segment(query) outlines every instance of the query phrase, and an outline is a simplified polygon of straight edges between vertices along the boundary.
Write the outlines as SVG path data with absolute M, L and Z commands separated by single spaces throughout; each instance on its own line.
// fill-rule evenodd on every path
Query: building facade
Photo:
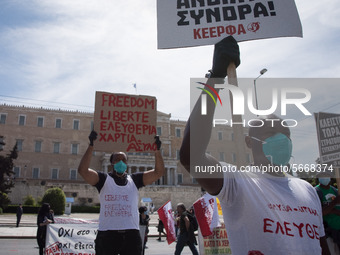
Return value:
M 93 128 L 93 113 L 28 107 L 20 106 L 0 105 L 0 136 L 4 137 L 5 144 L 1 153 L 6 154 L 17 144 L 19 155 L 14 168 L 15 175 L 11 178 L 15 179 L 15 186 L 9 195 L 12 203 L 22 203 L 25 196 L 30 195 L 37 199 L 41 198 L 46 190 L 51 187 L 61 187 L 67 197 L 73 197 L 76 204 L 91 205 L 99 203 L 98 193 L 95 188 L 85 183 L 78 174 L 77 169 L 81 159 L 89 144 L 88 136 Z M 186 122 L 171 119 L 171 114 L 157 112 L 157 132 L 162 142 L 162 154 L 164 159 L 166 172 L 163 177 L 151 185 L 140 190 L 140 197 L 151 197 L 156 209 L 170 199 L 174 205 L 182 201 L 188 206 L 201 196 L 201 190 L 197 183 L 183 167 L 179 162 L 179 150 L 181 145 Z M 238 165 L 238 154 L 235 150 L 232 128 L 225 126 L 218 126 L 213 131 L 209 148 L 209 153 L 218 159 Z M 152 153 L 128 153 L 128 173 L 141 172 L 154 168 L 154 158 Z M 112 170 L 109 159 L 112 152 L 94 152 L 90 167 L 95 170 L 107 172 Z M 251 162 L 250 150 L 246 150 L 246 155 L 242 155 L 247 162 Z

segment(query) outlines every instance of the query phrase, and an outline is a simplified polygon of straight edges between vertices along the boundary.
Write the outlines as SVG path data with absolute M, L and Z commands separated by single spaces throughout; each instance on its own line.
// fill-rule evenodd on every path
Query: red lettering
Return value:
M 291 230 L 292 229 L 287 226 L 291 224 L 287 222 L 284 222 L 285 229 L 286 235 L 290 236 L 294 236 L 294 235 L 290 233 Z
M 106 134 L 104 133 L 99 133 L 100 137 L 99 141 L 102 141 L 106 142 Z
M 105 121 L 101 121 L 100 124 L 100 131 L 106 131 L 106 122 Z
M 314 225 L 313 225 L 315 236 L 316 239 L 319 240 L 319 234 L 317 230 L 318 228 L 318 226 Z
M 216 36 L 216 27 L 211 27 L 209 28 L 210 36 L 211 37 L 213 38 L 218 36 Z
M 224 27 L 222 26 L 218 26 L 217 29 L 217 34 L 219 38 L 224 32 Z
M 273 226 L 269 223 L 268 222 L 274 223 L 274 221 L 268 218 L 265 218 L 264 220 L 264 224 L 263 228 L 264 232 L 268 232 L 273 233 L 273 231 L 268 229 L 267 226 Z
M 203 38 L 209 38 L 208 29 L 209 28 L 202 28 L 202 34 Z
M 236 33 L 236 29 L 235 26 L 229 25 L 230 26 L 226 26 L 226 33 L 230 35 L 232 35 Z
M 238 27 L 238 34 L 239 36 L 242 32 L 242 34 L 246 34 L 246 31 L 243 25 L 241 24 L 239 24 Z
M 304 225 L 302 222 L 300 225 L 295 225 L 297 224 L 293 223 L 293 227 L 294 225 L 297 229 L 298 227 L 300 237 L 302 238 L 303 237 L 302 230 L 302 229 Z
M 106 120 L 110 118 L 110 111 L 108 112 L 108 116 L 106 117 L 105 118 L 103 114 L 104 112 L 105 111 L 101 110 L 100 115 L 100 119 Z
M 279 222 L 277 222 L 277 225 L 275 233 L 278 234 L 279 229 L 281 232 L 281 234 L 285 234 L 283 228 Z
M 306 231 L 308 236 L 312 239 L 316 238 L 315 237 L 314 232 L 311 226 L 309 225 L 311 224 L 306 224 Z

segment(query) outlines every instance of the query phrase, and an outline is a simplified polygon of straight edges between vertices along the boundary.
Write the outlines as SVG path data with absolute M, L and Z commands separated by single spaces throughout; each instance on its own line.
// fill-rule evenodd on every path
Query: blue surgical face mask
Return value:
M 332 178 L 326 177 L 322 177 L 324 178 L 318 178 L 320 184 L 324 185 L 325 186 L 326 186 L 330 183 L 331 179 Z
M 285 166 L 288 164 L 291 157 L 292 151 L 292 143 L 290 139 L 285 135 L 281 133 L 278 133 L 273 136 L 269 137 L 263 141 L 259 140 L 259 139 L 255 137 L 250 137 L 258 141 L 262 142 L 262 146 L 263 152 L 266 157 L 272 164 L 277 165 Z
M 122 174 L 126 171 L 127 167 L 127 166 L 122 160 L 117 163 L 113 165 L 114 169 L 117 173 Z
M 292 151 L 292 143 L 290 139 L 285 135 L 281 133 L 279 133 L 267 138 L 264 142 L 262 146 L 264 154 L 271 163 L 275 165 L 280 165 L 284 166 L 288 164 L 291 157 Z

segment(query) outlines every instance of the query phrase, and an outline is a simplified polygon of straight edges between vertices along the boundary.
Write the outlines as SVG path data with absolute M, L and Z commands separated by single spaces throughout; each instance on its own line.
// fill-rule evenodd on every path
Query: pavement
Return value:
M 16 227 L 16 214 L 2 214 L 0 217 L 0 238 L 6 239 L 13 238 L 36 238 L 37 224 L 37 215 L 29 214 L 23 214 L 19 226 L 20 227 Z M 54 216 L 60 218 L 72 218 L 88 220 L 98 220 L 99 214 L 75 213 L 70 215 Z M 158 214 L 152 214 L 148 216 L 150 216 L 149 229 L 149 233 L 148 237 L 158 237 L 157 225 L 158 223 Z
M 16 227 L 16 215 L 15 214 L 2 214 L 0 215 L 0 242 L 4 241 L 6 243 L 10 243 L 11 240 L 17 240 L 17 242 L 25 242 L 21 239 L 36 239 L 37 223 L 36 223 L 37 215 L 28 215 L 28 214 L 23 214 L 19 227 Z M 169 245 L 167 243 L 164 235 L 162 236 L 162 242 L 157 241 L 158 232 L 156 227 L 158 223 L 158 214 L 152 214 L 150 216 L 149 234 L 148 235 L 148 238 L 147 248 L 146 248 L 145 253 L 146 255 L 169 255 L 174 253 L 176 247 L 176 241 Z M 57 216 L 56 217 L 96 220 L 99 218 L 99 214 L 74 213 L 76 214 Z M 182 255 L 188 255 L 193 253 L 191 253 L 190 249 L 186 246 L 182 252 Z M 25 252 L 23 253 L 15 253 L 15 254 L 26 254 Z M 0 255 L 3 254 L 0 248 Z M 27 251 L 27 254 L 32 254 Z M 14 254 L 14 253 L 5 253 L 8 254 Z M 196 246 L 198 250 L 198 246 Z

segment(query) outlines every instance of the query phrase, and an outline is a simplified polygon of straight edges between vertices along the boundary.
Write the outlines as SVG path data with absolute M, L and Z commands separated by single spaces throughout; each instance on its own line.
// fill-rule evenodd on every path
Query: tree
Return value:
M 42 203 L 49 203 L 51 208 L 52 209 L 53 209 L 55 214 L 57 215 L 61 215 L 64 213 L 66 201 L 66 197 L 64 193 L 60 188 L 57 187 L 53 188 L 47 189 L 42 199 Z
M 13 168 L 14 165 L 13 162 L 18 156 L 17 147 L 17 145 L 15 145 L 10 153 L 5 156 L 0 155 L 0 207 L 3 208 L 7 206 L 10 202 L 9 198 L 8 197 L 8 193 L 10 193 L 10 188 L 14 187 L 14 183 L 11 177 L 14 175 Z
M 34 197 L 31 195 L 27 195 L 24 199 L 24 205 L 33 206 L 34 206 L 36 202 L 35 201 Z

